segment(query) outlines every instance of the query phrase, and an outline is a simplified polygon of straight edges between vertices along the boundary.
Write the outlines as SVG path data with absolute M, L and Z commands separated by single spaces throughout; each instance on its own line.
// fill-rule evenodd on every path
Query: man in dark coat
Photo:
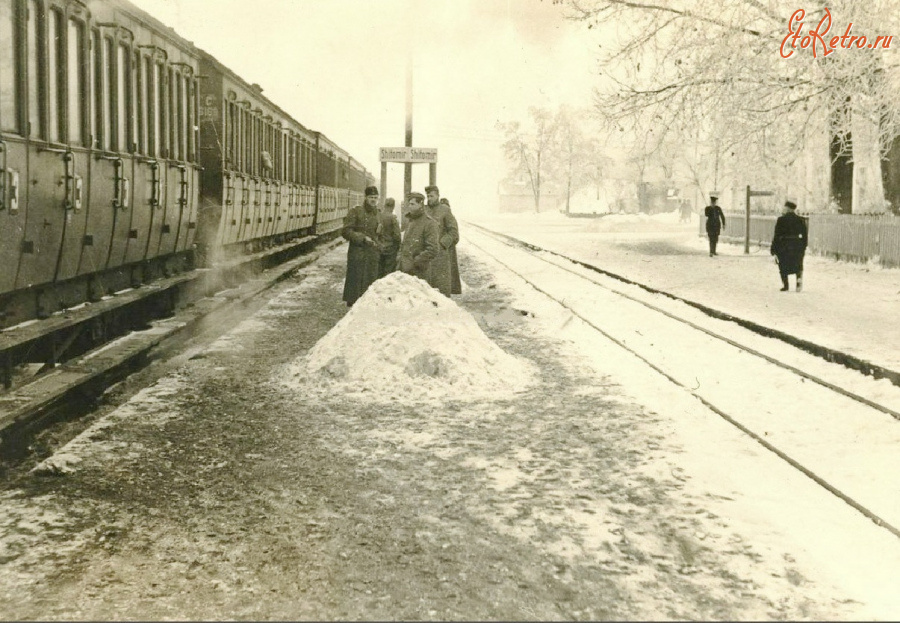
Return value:
M 370 186 L 365 189 L 365 198 L 364 205 L 351 208 L 344 220 L 342 235 L 349 243 L 346 276 L 343 293 L 343 299 L 349 307 L 353 305 L 356 301 L 379 276 L 380 257 L 381 255 L 377 240 L 380 217 L 378 209 L 378 189 L 374 186 Z
M 459 242 L 458 224 L 451 212 L 449 206 L 441 203 L 439 190 L 437 186 L 431 185 L 425 188 L 428 204 L 425 210 L 426 214 L 437 223 L 439 234 L 439 242 L 437 254 L 431 263 L 431 272 L 428 280 L 431 285 L 449 298 L 452 292 L 452 262 L 451 249 Z
M 451 294 L 460 294 L 462 293 L 456 245 L 455 243 L 450 249 L 451 261 Z M 446 206 L 449 211 L 450 207 L 448 199 L 442 197 L 439 202 Z
M 404 272 L 415 276 L 427 281 L 430 273 L 430 266 L 433 259 L 438 255 L 438 225 L 425 213 L 424 204 L 425 197 L 420 193 L 410 193 L 407 204 L 406 223 L 398 257 L 399 269 Z
M 782 283 L 781 291 L 789 291 L 788 275 L 796 273 L 796 291 L 802 291 L 803 260 L 808 241 L 808 232 L 806 223 L 804 218 L 796 214 L 797 206 L 795 200 L 787 199 L 784 212 L 777 220 L 769 253 L 776 257 Z
M 389 197 L 385 202 L 383 209 L 380 215 L 380 222 L 377 240 L 380 250 L 380 257 L 379 278 L 384 276 L 396 270 L 397 256 L 401 242 L 401 232 L 398 220 L 394 214 L 395 200 Z
M 717 192 L 710 193 L 710 205 L 705 207 L 706 229 L 709 240 L 709 253 L 710 257 L 717 255 L 716 248 L 720 232 L 725 226 L 725 218 L 721 207 L 717 204 L 718 196 Z

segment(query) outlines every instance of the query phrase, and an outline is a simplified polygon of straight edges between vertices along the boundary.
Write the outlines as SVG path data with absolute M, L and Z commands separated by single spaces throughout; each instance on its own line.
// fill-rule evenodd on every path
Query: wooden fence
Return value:
M 884 267 L 900 267 L 900 217 L 892 215 L 812 214 L 806 217 L 809 230 L 809 251 L 838 259 L 862 262 L 876 260 Z M 750 214 L 750 245 L 770 245 L 777 215 Z M 721 238 L 730 242 L 743 242 L 745 238 L 745 213 L 727 212 L 726 217 L 727 228 L 722 232 Z M 705 234 L 704 219 L 701 219 L 701 233 Z

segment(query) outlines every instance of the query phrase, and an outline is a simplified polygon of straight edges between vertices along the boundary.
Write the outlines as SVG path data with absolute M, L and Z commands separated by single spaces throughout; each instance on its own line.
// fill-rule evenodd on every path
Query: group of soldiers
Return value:
M 808 242 L 808 230 L 804 218 L 796 214 L 797 204 L 795 200 L 789 199 L 785 201 L 783 213 L 777 219 L 770 248 L 770 252 L 778 266 L 782 284 L 781 291 L 789 291 L 789 275 L 796 274 L 796 291 L 802 291 L 803 261 Z M 721 208 L 717 203 L 719 193 L 710 193 L 710 205 L 705 208 L 706 228 L 709 241 L 709 257 L 717 256 L 716 248 L 720 232 L 725 226 L 725 217 Z
M 365 188 L 363 205 L 352 207 L 345 218 L 342 235 L 349 243 L 346 275 L 343 298 L 348 307 L 353 305 L 374 281 L 397 270 L 419 277 L 447 296 L 462 293 L 456 249 L 459 238 L 458 224 L 450 209 L 449 201 L 442 199 L 437 185 L 430 185 L 425 188 L 425 193 L 411 192 L 403 205 L 402 226 L 394 212 L 396 204 L 393 198 L 387 198 L 379 211 L 379 191 L 374 185 Z

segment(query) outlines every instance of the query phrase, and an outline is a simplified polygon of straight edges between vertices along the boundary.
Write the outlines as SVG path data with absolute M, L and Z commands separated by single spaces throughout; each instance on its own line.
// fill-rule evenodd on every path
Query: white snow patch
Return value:
M 486 336 L 471 315 L 422 280 L 400 272 L 395 272 L 375 282 L 342 319 L 305 356 L 289 365 L 284 383 L 296 389 L 310 382 L 327 386 L 334 392 L 334 385 L 343 386 L 339 391 L 345 395 L 363 394 L 366 399 L 385 401 L 453 398 L 470 399 L 500 396 L 525 389 L 533 383 L 537 376 L 533 364 L 506 353 Z

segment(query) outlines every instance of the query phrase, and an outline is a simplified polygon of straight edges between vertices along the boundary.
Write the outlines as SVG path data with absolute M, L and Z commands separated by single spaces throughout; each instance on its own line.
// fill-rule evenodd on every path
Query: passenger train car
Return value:
M 0 0 L 0 329 L 196 267 L 203 267 L 303 237 L 326 235 L 337 231 L 349 207 L 361 201 L 364 187 L 375 180 L 361 164 L 324 135 L 307 128 L 261 94 L 263 89 L 246 81 L 145 12 L 122 0 Z

